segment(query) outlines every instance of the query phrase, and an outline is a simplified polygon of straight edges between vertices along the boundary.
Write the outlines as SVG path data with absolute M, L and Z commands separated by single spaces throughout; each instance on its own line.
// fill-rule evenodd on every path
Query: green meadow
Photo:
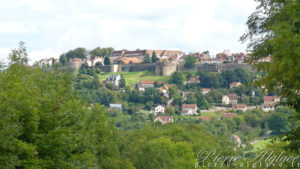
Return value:
M 164 82 L 165 84 L 168 83 L 169 79 L 169 76 L 161 76 L 155 75 L 154 71 L 141 71 L 139 72 L 124 72 L 112 73 L 108 72 L 102 73 L 99 75 L 99 79 L 101 80 L 105 80 L 109 75 L 114 75 L 121 74 L 124 78 L 126 82 L 126 85 L 130 85 L 137 83 L 142 80 L 160 81 Z

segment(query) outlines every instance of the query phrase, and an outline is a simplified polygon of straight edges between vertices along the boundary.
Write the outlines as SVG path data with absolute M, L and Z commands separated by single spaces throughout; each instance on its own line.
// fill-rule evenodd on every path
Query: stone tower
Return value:
M 162 62 L 158 62 L 156 63 L 155 72 L 156 75 L 169 76 L 174 72 L 177 71 L 177 63 L 178 62 L 174 61 L 163 60 Z

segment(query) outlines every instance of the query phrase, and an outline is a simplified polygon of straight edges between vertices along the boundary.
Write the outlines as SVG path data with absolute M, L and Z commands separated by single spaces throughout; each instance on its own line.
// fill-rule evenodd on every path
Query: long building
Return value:
M 127 50 L 123 50 L 113 51 L 109 56 L 109 58 L 113 61 L 118 58 L 123 57 L 135 57 L 141 60 L 144 60 L 144 58 L 147 54 L 151 57 L 154 51 L 156 55 L 160 60 L 166 60 L 171 58 L 174 60 L 176 60 L 180 58 L 184 54 L 182 51 L 178 50 L 142 50 L 136 49 L 138 50 L 131 51 Z

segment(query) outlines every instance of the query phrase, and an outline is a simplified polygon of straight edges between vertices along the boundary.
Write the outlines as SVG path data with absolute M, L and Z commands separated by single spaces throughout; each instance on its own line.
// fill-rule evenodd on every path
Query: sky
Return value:
M 29 55 L 29 59 L 33 62 L 45 58 L 53 57 L 57 58 L 63 53 L 78 47 L 84 47 L 91 50 L 97 47 L 112 47 L 117 50 L 124 49 L 132 50 L 139 49 L 171 49 L 181 50 L 185 52 L 202 52 L 208 49 L 212 55 L 227 49 L 233 52 L 245 52 L 247 46 L 239 41 L 239 37 L 247 30 L 245 24 L 249 15 L 254 11 L 257 4 L 252 0 L 13 0 L 0 0 L 0 60 L 6 59 L 12 48 L 17 48 L 19 42 L 24 41 Z

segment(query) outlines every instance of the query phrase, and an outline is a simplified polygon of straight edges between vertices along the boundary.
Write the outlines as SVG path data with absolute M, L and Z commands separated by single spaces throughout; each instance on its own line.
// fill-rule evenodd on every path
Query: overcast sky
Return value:
M 7 58 L 8 54 L 12 48 L 16 48 L 19 41 L 25 41 L 31 62 L 45 58 L 54 57 L 58 58 L 60 54 L 76 47 L 84 47 L 88 49 L 92 49 L 96 47 L 113 47 L 117 49 L 178 49 L 187 52 L 195 52 L 208 50 L 213 54 L 228 49 L 234 52 L 244 52 L 246 48 L 246 44 L 242 44 L 237 40 L 246 30 L 245 24 L 249 15 L 253 12 L 256 6 L 254 0 L 13 0 L 0 0 L 0 59 Z

